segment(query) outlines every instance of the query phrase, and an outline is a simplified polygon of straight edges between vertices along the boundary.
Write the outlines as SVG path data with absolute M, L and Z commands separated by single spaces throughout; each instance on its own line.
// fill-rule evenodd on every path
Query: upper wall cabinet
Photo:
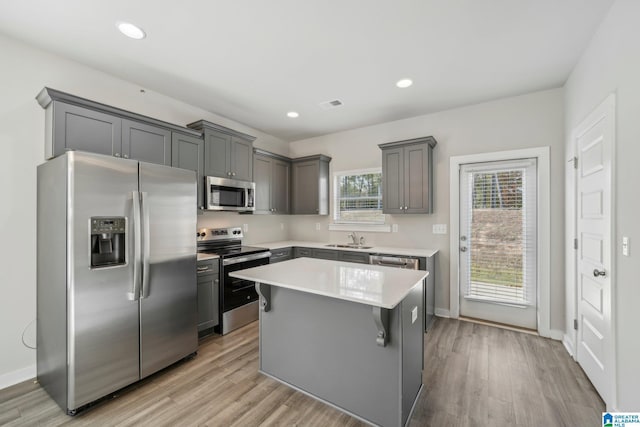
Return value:
M 378 145 L 382 151 L 383 213 L 388 214 L 408 213 L 413 214 L 429 214 L 433 212 L 433 148 L 437 143 L 433 136 L 388 143 Z
M 204 136 L 205 152 L 205 163 L 204 170 L 205 176 L 212 176 L 247 181 L 253 181 L 253 143 L 255 137 L 206 121 L 202 120 L 187 125 L 188 127 L 202 132 Z
M 254 213 L 287 214 L 290 212 L 290 177 L 291 163 L 290 159 L 270 153 L 265 151 L 254 149 L 253 169 L 253 176 L 256 186 L 256 209 Z
M 46 159 L 60 155 L 69 150 L 79 150 L 159 164 L 171 165 L 171 131 L 175 130 L 198 137 L 198 133 L 185 128 L 127 111 L 48 88 L 44 88 L 36 98 L 40 104 L 46 111 Z
M 292 214 L 302 214 L 325 215 L 329 215 L 329 164 L 332 158 L 322 155 L 315 155 L 292 160 Z
M 199 209 L 204 209 L 204 141 L 202 138 L 176 132 L 172 132 L 172 149 L 171 158 L 173 167 L 196 171 L 197 177 L 198 205 Z

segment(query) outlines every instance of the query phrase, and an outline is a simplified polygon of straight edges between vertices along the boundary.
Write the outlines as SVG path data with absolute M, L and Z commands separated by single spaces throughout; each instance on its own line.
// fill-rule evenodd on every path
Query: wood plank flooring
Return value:
M 258 373 L 258 325 L 254 323 L 223 337 L 211 337 L 202 343 L 197 357 L 169 368 L 118 393 L 116 398 L 107 400 L 75 417 L 66 416 L 39 385 L 29 381 L 0 391 L 0 426 L 59 426 L 63 425 L 126 426 L 364 426 L 361 422 Z M 439 318 L 425 340 L 425 355 L 424 388 L 410 423 L 410 427 L 427 426 L 599 426 L 603 403 L 578 365 L 568 356 L 561 343 L 527 334 L 474 323 Z

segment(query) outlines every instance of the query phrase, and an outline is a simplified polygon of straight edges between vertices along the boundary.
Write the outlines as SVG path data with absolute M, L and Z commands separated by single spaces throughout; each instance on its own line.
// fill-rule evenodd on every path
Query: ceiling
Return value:
M 245 124 L 282 139 L 291 141 L 428 113 L 502 97 L 562 86 L 613 0 L 231 0 L 103 0 L 0 0 L 0 32 L 78 61 L 140 85 Z M 132 21 L 146 30 L 147 38 L 137 41 L 126 38 L 116 30 L 115 21 Z M 320 102 L 340 99 L 345 105 L 331 110 L 321 109 Z M 409 76 L 415 84 L 408 89 L 398 89 L 394 82 Z M 299 111 L 297 120 L 286 117 L 287 111 Z

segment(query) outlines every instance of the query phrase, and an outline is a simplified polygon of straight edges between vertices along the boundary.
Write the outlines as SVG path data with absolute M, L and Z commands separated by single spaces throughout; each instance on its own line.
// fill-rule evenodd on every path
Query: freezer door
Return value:
M 67 228 L 68 240 L 67 254 L 68 276 L 67 311 L 68 360 L 68 409 L 72 410 L 139 380 L 139 331 L 138 326 L 139 302 L 132 298 L 134 246 L 133 196 L 138 189 L 138 162 L 79 152 L 70 152 L 68 166 Z M 93 268 L 91 264 L 91 218 L 108 217 L 124 218 L 125 232 L 124 248 L 125 264 Z M 116 248 L 103 241 L 100 250 L 105 253 Z M 103 239 L 110 236 L 106 232 Z
M 139 171 L 140 191 L 142 196 L 143 262 L 143 278 L 140 303 L 141 365 L 141 378 L 145 377 L 175 362 L 197 350 L 197 292 L 196 269 L 196 218 L 197 214 L 196 177 L 194 172 L 155 164 L 140 163 Z

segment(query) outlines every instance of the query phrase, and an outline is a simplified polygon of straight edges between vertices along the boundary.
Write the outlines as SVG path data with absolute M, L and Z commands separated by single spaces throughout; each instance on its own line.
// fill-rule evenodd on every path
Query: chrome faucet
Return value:
M 356 233 L 355 232 L 351 232 L 348 236 L 352 241 L 354 245 L 357 245 L 358 243 L 358 238 Z
M 364 236 L 360 236 L 359 239 L 356 233 L 357 232 L 352 232 L 347 236 L 352 240 L 352 244 L 361 246 L 364 245 L 365 240 Z

